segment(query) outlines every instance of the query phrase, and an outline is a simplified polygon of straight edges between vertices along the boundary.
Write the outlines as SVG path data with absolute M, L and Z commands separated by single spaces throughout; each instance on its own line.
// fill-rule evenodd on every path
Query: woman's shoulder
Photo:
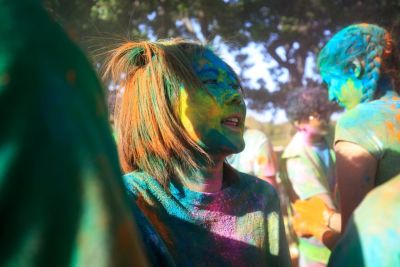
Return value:
M 132 195 L 136 196 L 136 197 L 144 192 L 148 191 L 151 186 L 150 184 L 155 180 L 148 174 L 144 172 L 139 171 L 135 171 L 123 175 L 123 181 L 126 189 L 130 195 Z
M 338 119 L 336 127 L 343 127 L 347 128 L 351 127 L 355 127 L 358 125 L 363 125 L 365 122 L 369 120 L 369 118 L 375 114 L 379 113 L 379 109 L 377 107 L 376 103 L 370 102 L 366 102 L 368 103 L 363 103 L 359 104 L 355 107 L 349 110 L 346 110 Z
M 132 172 L 128 173 L 127 173 L 123 175 L 123 182 L 124 180 L 125 184 L 134 185 L 144 185 L 145 183 L 145 179 L 146 181 L 148 176 L 146 173 L 137 171 Z
M 337 127 L 350 128 L 354 128 L 359 127 L 364 128 L 368 127 L 369 128 L 379 124 L 379 122 L 385 121 L 388 118 L 393 116 L 397 113 L 400 106 L 400 101 L 388 99 L 379 99 L 372 101 L 364 103 L 359 104 L 352 109 L 347 111 L 338 119 L 337 123 Z

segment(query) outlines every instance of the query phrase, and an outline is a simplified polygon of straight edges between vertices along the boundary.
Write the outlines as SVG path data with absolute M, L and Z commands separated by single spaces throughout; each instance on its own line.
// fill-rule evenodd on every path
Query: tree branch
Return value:
M 195 35 L 193 24 L 189 17 L 188 16 L 184 16 L 186 17 L 182 18 L 182 21 L 185 26 L 186 30 L 192 35 Z
M 279 39 L 275 39 L 277 40 L 272 41 L 269 46 L 266 46 L 266 49 L 272 58 L 282 67 L 289 69 L 290 65 L 288 62 L 289 61 L 285 61 L 276 53 L 276 49 L 281 45 L 281 43 Z

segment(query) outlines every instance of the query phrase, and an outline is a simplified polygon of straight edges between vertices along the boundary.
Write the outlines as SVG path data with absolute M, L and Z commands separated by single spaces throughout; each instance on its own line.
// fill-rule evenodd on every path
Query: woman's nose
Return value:
M 241 94 L 236 91 L 232 92 L 230 92 L 230 93 L 226 95 L 225 102 L 226 104 L 233 105 L 241 105 L 243 101 L 243 98 Z

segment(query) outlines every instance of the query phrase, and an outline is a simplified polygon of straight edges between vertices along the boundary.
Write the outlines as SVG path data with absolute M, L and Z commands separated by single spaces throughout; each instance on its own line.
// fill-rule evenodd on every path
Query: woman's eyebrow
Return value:
M 238 82 L 238 78 L 237 77 L 233 72 L 229 71 L 227 73 L 227 77 L 231 80 Z
M 209 74 L 217 76 L 218 75 L 218 71 L 216 69 L 212 68 L 206 68 L 201 70 L 197 73 L 200 75 L 204 75 Z

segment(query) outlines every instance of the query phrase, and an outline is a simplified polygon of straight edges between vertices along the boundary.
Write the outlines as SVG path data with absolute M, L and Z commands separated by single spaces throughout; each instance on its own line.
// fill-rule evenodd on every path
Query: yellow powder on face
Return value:
M 191 121 L 187 115 L 188 109 L 188 94 L 186 90 L 185 89 L 181 89 L 180 102 L 180 114 L 179 114 L 182 124 L 191 138 L 195 141 L 199 141 L 200 137 L 196 134 L 194 127 Z
M 341 89 L 341 96 L 339 96 L 339 101 L 343 103 L 348 110 L 352 109 L 353 108 L 360 103 L 363 95 L 361 89 L 356 87 L 355 83 L 352 79 L 348 79 Z

